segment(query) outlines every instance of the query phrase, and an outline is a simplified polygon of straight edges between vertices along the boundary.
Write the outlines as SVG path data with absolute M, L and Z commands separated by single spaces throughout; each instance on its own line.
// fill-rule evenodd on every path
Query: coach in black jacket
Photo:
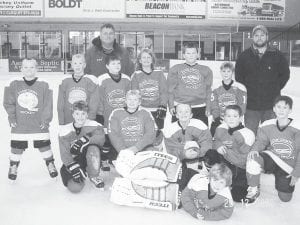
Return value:
M 279 50 L 268 47 L 268 32 L 266 27 L 262 25 L 255 26 L 252 33 L 253 37 L 253 45 L 240 54 L 236 62 L 235 73 L 235 79 L 246 86 L 247 90 L 247 109 L 245 115 L 245 125 L 256 133 L 259 123 L 274 117 L 274 114 L 272 108 L 275 97 L 279 95 L 281 91 L 289 79 L 290 73 L 288 62 Z

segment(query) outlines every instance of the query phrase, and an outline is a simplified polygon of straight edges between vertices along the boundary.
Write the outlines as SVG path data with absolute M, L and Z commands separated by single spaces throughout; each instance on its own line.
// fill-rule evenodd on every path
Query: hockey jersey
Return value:
M 130 90 L 131 85 L 129 76 L 122 74 L 120 80 L 118 81 L 113 80 L 110 75 L 107 73 L 98 77 L 99 91 L 99 105 L 97 114 L 99 115 L 103 115 L 104 119 L 104 127 L 107 128 L 108 124 L 108 120 L 110 115 L 113 110 L 117 108 L 121 108 L 125 107 L 125 97 L 128 90 Z
M 212 148 L 212 139 L 211 134 L 207 126 L 200 120 L 191 118 L 189 124 L 184 130 L 178 121 L 174 122 L 169 126 L 165 127 L 163 130 L 165 146 L 168 153 L 173 155 L 181 159 L 181 160 L 185 158 L 185 153 L 184 146 L 187 141 L 196 141 L 199 146 L 199 153 L 198 151 L 199 157 L 204 156 L 207 150 Z
M 233 202 L 232 195 L 231 197 L 230 187 L 226 187 L 220 191 L 216 193 L 215 197 L 209 197 L 209 181 L 207 177 L 199 174 L 195 174 L 192 178 L 187 186 L 182 193 L 181 200 L 184 210 L 197 219 L 197 214 L 200 214 L 204 220 L 215 220 L 215 221 L 219 220 L 228 219 L 232 215 L 234 207 Z
M 67 124 L 73 121 L 72 112 L 72 104 L 77 101 L 83 101 L 87 102 L 89 109 L 88 114 L 88 118 L 94 120 L 96 116 L 97 107 L 99 99 L 98 98 L 98 81 L 96 77 L 92 75 L 84 74 L 78 81 L 74 79 L 74 74 L 72 77 L 66 78 L 62 81 L 59 87 L 57 106 L 58 113 L 58 117 L 59 125 Z
M 131 79 L 131 87 L 133 90 L 136 89 L 140 90 L 142 96 L 141 100 L 141 106 L 145 107 L 146 108 L 150 108 L 151 111 L 156 111 L 157 107 L 160 105 L 167 106 L 168 96 L 166 79 L 162 71 L 158 70 L 154 70 L 149 74 L 139 70 L 134 73 Z
M 87 119 L 85 123 L 82 128 L 78 128 L 76 130 L 73 123 L 71 123 L 67 124 L 60 127 L 59 134 L 59 144 L 61 159 L 64 165 L 68 165 L 73 162 L 74 162 L 73 156 L 70 152 L 70 149 L 73 143 L 79 139 L 84 136 L 87 136 L 89 139 L 89 144 L 94 144 L 100 146 L 98 147 L 103 146 L 105 140 L 105 136 L 104 131 L 102 125 L 95 121 Z
M 280 161 L 282 161 L 291 167 L 291 173 L 293 176 L 300 177 L 300 127 L 292 119 L 290 123 L 286 128 L 282 129 L 278 127 L 276 119 L 271 119 L 266 121 L 260 125 L 258 131 L 256 140 L 251 150 L 260 152 L 263 151 L 269 154 L 280 167 L 284 168 Z M 276 158 L 282 159 L 277 162 Z
M 247 98 L 246 100 L 247 94 L 247 92 L 245 86 L 240 83 L 233 81 L 234 82 L 230 85 L 229 89 L 226 90 L 223 84 L 213 90 L 211 98 L 211 113 L 214 119 L 218 118 L 219 117 L 224 118 L 224 115 L 226 106 L 230 105 L 234 105 L 236 104 L 240 106 L 242 110 L 243 114 L 245 114 L 246 106 Z
M 169 104 L 169 108 L 173 108 L 177 103 L 181 103 L 188 104 L 192 106 L 203 105 L 209 106 L 210 102 L 211 94 L 211 88 L 213 79 L 213 75 L 211 69 L 207 66 L 196 64 L 191 66 L 185 63 L 174 65 L 170 70 L 167 79 L 168 88 Z
M 144 109 L 138 109 L 133 113 L 129 113 L 124 107 L 120 109 L 115 109 L 111 114 L 109 121 L 108 134 L 111 142 L 115 149 L 119 152 L 124 149 L 134 146 L 140 151 L 146 147 L 153 144 L 155 137 L 155 124 L 154 120 L 152 116 L 149 112 Z
M 49 86 L 47 82 L 39 78 L 37 78 L 34 80 L 26 82 L 24 78 L 20 77 L 15 79 L 11 81 L 5 86 L 3 103 L 4 107 L 8 114 L 9 123 L 15 123 L 18 125 L 16 127 L 12 127 L 11 131 L 13 140 L 25 140 L 31 136 L 35 140 L 44 140 L 49 139 L 49 124 L 52 119 L 53 113 L 53 93 Z M 42 123 L 46 127 L 42 130 L 41 128 Z
M 226 154 L 224 154 L 224 158 L 229 162 L 238 167 L 245 169 L 246 167 L 247 156 L 255 140 L 255 136 L 253 132 L 249 129 L 245 127 L 241 129 L 236 130 L 230 135 L 228 131 L 229 129 L 228 125 L 226 123 L 222 123 L 216 130 L 216 132 L 214 136 L 213 147 L 213 148 L 217 150 L 220 146 L 226 146 L 227 150 L 226 149 Z

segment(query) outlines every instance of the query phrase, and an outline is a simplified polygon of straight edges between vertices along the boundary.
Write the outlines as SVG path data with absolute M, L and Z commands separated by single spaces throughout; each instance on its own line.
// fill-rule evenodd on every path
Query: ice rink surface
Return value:
M 295 225 L 300 223 L 300 183 L 297 184 L 292 201 L 288 203 L 282 203 L 278 198 L 274 186 L 274 177 L 271 175 L 262 175 L 261 195 L 257 202 L 251 205 L 244 205 L 236 203 L 233 215 L 230 219 L 219 222 L 213 222 L 199 221 L 189 215 L 182 209 L 172 212 L 122 206 L 115 205 L 109 201 L 110 187 L 113 181 L 115 173 L 108 174 L 104 174 L 106 186 L 105 191 L 101 191 L 95 188 L 88 182 L 82 192 L 78 194 L 72 194 L 64 187 L 59 176 L 56 181 L 50 178 L 44 162 L 38 150 L 30 148 L 23 154 L 19 168 L 17 180 L 13 185 L 8 181 L 7 176 L 9 162 L 10 142 L 10 130 L 7 120 L 7 115 L 2 106 L 4 86 L 8 79 L 2 76 L 0 79 L 0 100 L 1 104 L 0 111 L 1 116 L 0 121 L 1 126 L 0 131 L 1 142 L 0 159 L 0 225 L 184 225 L 209 224 L 252 225 L 256 224 L 271 225 Z M 51 135 L 52 147 L 56 161 L 57 168 L 60 169 L 61 163 L 57 140 L 58 130 L 56 108 L 57 91 L 59 82 L 62 78 L 55 75 L 48 76 L 42 75 L 49 82 L 51 87 L 54 91 L 54 118 L 51 124 Z M 294 109 L 292 115 L 294 119 L 300 119 L 300 96 L 293 96 L 294 102 Z M 299 84 L 295 82 L 289 86 L 294 85 L 296 90 Z M 289 94 L 294 94 L 285 89 L 284 93 Z

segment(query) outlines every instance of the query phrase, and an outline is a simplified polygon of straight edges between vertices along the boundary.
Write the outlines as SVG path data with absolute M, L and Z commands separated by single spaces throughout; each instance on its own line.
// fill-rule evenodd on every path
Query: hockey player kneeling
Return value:
M 100 146 L 103 146 L 105 139 L 104 131 L 102 125 L 94 121 L 88 120 L 88 105 L 83 101 L 76 101 L 72 107 L 72 115 L 74 119 L 74 122 L 61 126 L 59 137 L 59 142 L 61 157 L 63 164 L 60 171 L 63 183 L 71 192 L 76 193 L 80 192 L 84 188 L 86 176 L 88 176 L 91 182 L 98 188 L 104 188 L 104 181 L 99 177 L 100 169 Z
M 153 118 L 148 111 L 139 108 L 141 96 L 139 90 L 130 90 L 126 96 L 126 102 L 127 108 L 114 110 L 110 117 L 108 133 L 111 141 L 114 147 L 119 153 L 118 157 L 115 164 L 117 172 L 124 178 L 116 178 L 112 188 L 111 201 L 117 204 L 169 210 L 173 210 L 177 208 L 178 202 L 178 184 L 169 182 L 176 182 L 181 172 L 181 163 L 177 157 L 162 152 L 154 151 L 153 144 L 155 137 L 155 128 Z

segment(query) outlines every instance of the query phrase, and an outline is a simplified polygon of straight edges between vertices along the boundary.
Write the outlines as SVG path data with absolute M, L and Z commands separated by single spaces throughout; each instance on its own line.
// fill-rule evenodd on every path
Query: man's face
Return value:
M 227 125 L 231 128 L 237 127 L 240 123 L 241 122 L 241 118 L 238 111 L 236 110 L 231 109 L 227 109 L 225 112 L 224 120 Z
M 253 42 L 254 46 L 260 48 L 266 46 L 268 39 L 268 35 L 264 32 L 261 30 L 257 30 L 253 35 Z
M 88 117 L 88 113 L 86 111 L 76 110 L 75 110 L 72 115 L 74 119 L 75 123 L 77 127 L 82 127 L 85 123 Z
M 109 73 L 114 74 L 119 74 L 119 73 L 121 69 L 121 64 L 120 60 L 112 60 L 114 61 L 110 61 L 108 65 L 106 65 L 107 69 L 108 69 Z
M 24 60 L 22 64 L 21 71 L 25 78 L 29 78 L 27 79 L 33 78 L 35 77 L 37 70 L 35 63 L 33 60 Z
M 84 62 L 82 58 L 75 58 L 72 60 L 72 64 L 71 64 L 75 74 L 83 74 L 84 72 L 83 73 L 85 66 L 86 68 L 86 63 Z
M 187 63 L 192 64 L 193 64 L 197 61 L 198 55 L 197 49 L 195 48 L 187 48 L 186 47 L 185 52 L 183 55 Z
M 103 43 L 108 44 L 112 44 L 114 41 L 115 37 L 115 33 L 113 29 L 109 28 L 103 28 L 100 33 L 100 38 Z
M 289 106 L 285 101 L 279 101 L 278 104 L 277 102 L 273 108 L 273 110 L 278 120 L 279 119 L 286 119 L 290 116 L 289 115 L 292 111 Z

